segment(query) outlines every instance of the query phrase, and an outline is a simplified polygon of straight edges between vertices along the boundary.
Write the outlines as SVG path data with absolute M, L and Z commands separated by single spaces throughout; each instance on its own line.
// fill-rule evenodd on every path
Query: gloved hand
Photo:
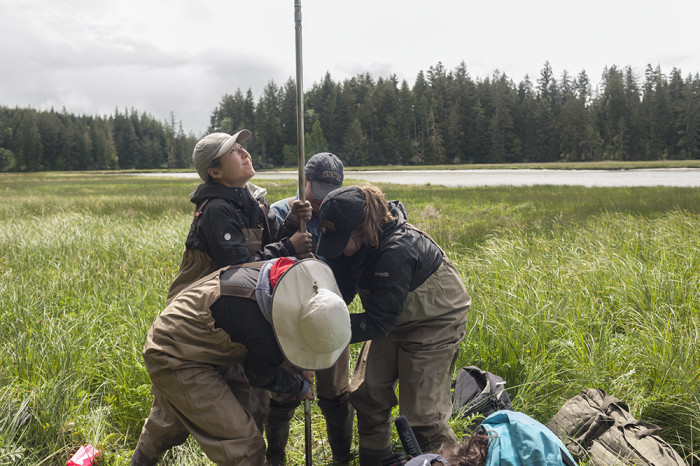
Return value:
M 312 206 L 310 202 L 306 201 L 302 202 L 302 201 L 298 199 L 293 202 L 291 210 L 289 214 L 295 223 L 300 223 L 300 220 L 307 222 L 311 219 L 312 213 Z
M 312 238 L 311 233 L 307 232 L 296 232 L 289 238 L 294 248 L 295 254 L 303 254 L 311 252 L 312 244 Z
M 314 382 L 315 372 L 311 371 L 303 371 L 301 375 L 302 381 L 302 386 L 300 390 L 300 400 L 313 400 L 315 397 L 314 388 Z

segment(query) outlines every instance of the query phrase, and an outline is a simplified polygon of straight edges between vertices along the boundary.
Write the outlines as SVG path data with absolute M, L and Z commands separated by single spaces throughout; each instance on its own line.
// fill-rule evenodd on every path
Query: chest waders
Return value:
M 357 413 L 358 424 L 360 465 L 377 464 L 392 454 L 390 419 L 392 408 L 398 404 L 413 428 L 418 444 L 423 451 L 434 451 L 443 445 L 449 448 L 458 444 L 458 440 L 448 423 L 452 408 L 450 388 L 452 368 L 464 336 L 467 311 L 470 304 L 470 299 L 462 281 L 460 273 L 441 249 L 442 261 L 436 270 L 422 283 L 407 294 L 395 326 L 386 336 L 365 341 L 358 356 L 351 382 L 350 401 Z M 404 228 L 416 230 L 434 243 L 428 235 L 409 224 L 405 224 Z M 368 296 L 368 290 L 357 290 L 364 303 Z M 397 400 L 395 389 L 397 382 L 399 387 Z
M 222 295 L 253 299 L 258 272 L 263 262 L 230 266 L 216 271 L 187 286 L 161 313 L 150 328 L 143 351 L 144 360 L 153 385 L 154 403 L 139 440 L 136 465 L 155 465 L 164 452 L 193 435 L 211 461 L 223 465 L 258 465 L 264 463 L 265 445 L 261 432 L 269 395 L 267 391 L 251 387 L 241 364 L 246 360 L 248 349 L 241 343 L 232 341 L 230 335 L 222 328 L 217 327 L 210 308 Z M 223 271 L 238 268 L 244 276 L 234 273 L 232 279 L 221 278 Z

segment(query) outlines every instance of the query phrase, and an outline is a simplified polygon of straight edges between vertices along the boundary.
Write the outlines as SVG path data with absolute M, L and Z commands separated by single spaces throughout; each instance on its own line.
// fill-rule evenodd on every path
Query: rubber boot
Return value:
M 351 448 L 353 436 L 353 430 L 354 410 L 348 401 L 331 407 L 330 405 L 323 406 L 320 399 L 319 404 L 322 410 L 326 423 L 326 429 L 328 437 L 328 441 L 332 452 L 333 460 L 333 465 L 348 465 L 352 459 Z
M 390 458 L 392 455 L 392 451 L 391 446 L 381 450 L 376 450 L 367 448 L 359 447 L 359 460 L 360 466 L 382 466 L 383 460 Z
M 156 466 L 160 458 L 150 458 L 143 454 L 141 450 L 137 447 L 132 455 L 130 462 L 130 466 Z
M 271 466 L 284 466 L 286 463 L 286 447 L 289 434 L 290 422 L 294 414 L 294 409 L 281 409 L 271 408 L 265 420 L 265 435 L 267 443 L 266 456 L 267 464 Z

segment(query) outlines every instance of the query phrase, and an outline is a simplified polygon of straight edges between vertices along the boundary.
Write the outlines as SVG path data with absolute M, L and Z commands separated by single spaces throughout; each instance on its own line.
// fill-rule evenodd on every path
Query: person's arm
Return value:
M 279 241 L 274 242 L 264 245 L 261 250 L 251 257 L 250 262 L 265 260 L 279 257 L 292 256 L 309 252 L 311 248 L 311 237 L 310 233 L 304 233 L 296 232 L 290 237 L 283 238 Z
M 284 222 L 291 209 L 291 202 L 295 198 L 286 198 L 288 199 L 283 199 L 275 202 L 270 206 L 270 210 L 275 213 L 277 218 L 280 223 Z
M 278 201 L 271 206 L 269 210 L 274 211 L 276 218 L 281 224 L 275 239 L 280 240 L 287 237 L 292 239 L 299 229 L 301 219 L 308 223 L 312 216 L 312 206 L 308 201 L 304 202 L 294 198 L 289 198 Z
M 299 206 L 295 204 L 303 204 L 297 200 L 293 201 L 293 205 L 283 221 L 280 223 L 280 215 L 279 211 L 283 210 L 287 204 L 288 200 L 284 200 L 276 202 L 277 208 L 267 207 L 261 208 L 262 212 L 267 212 L 267 220 L 266 225 L 270 228 L 267 232 L 267 237 L 264 242 L 261 253 L 256 256 L 255 260 L 266 260 L 271 258 L 296 255 L 311 252 L 311 235 L 307 233 L 303 233 L 299 232 L 299 222 L 294 220 L 299 218 L 301 210 L 305 212 L 306 205 Z M 310 217 L 311 207 L 307 201 L 308 207 L 308 217 Z M 265 203 L 264 198 L 257 201 Z
M 368 265 L 364 268 L 358 283 L 358 287 L 364 312 L 350 315 L 352 332 L 351 343 L 355 343 L 372 339 L 378 337 L 385 336 L 395 328 L 398 318 L 402 311 L 410 286 L 416 264 L 415 258 L 411 251 L 395 248 L 383 248 L 375 252 L 368 260 Z
M 280 367 L 284 360 L 284 356 L 277 342 L 271 325 L 266 321 L 254 300 L 225 296 L 218 299 L 210 308 L 217 328 L 222 328 L 228 333 L 232 341 L 242 343 L 248 351 L 244 366 L 244 370 L 251 385 L 277 393 L 283 393 L 303 396 L 309 389 L 309 381 L 300 374 L 295 374 Z
M 353 275 L 353 262 L 351 258 L 342 255 L 338 257 L 330 259 L 320 258 L 329 265 L 333 272 L 337 285 L 347 306 L 353 301 L 356 294 L 357 294 L 355 281 Z
M 209 254 L 217 267 L 251 262 L 245 236 L 243 232 L 244 224 L 234 208 L 227 202 L 214 199 L 209 203 L 200 220 L 198 228 L 207 246 Z
M 290 372 L 280 366 L 284 359 L 283 355 L 277 343 L 271 326 L 265 321 L 260 326 L 266 326 L 265 330 L 249 329 L 241 337 L 242 342 L 248 349 L 248 355 L 244 364 L 245 373 L 252 386 L 268 390 L 275 393 L 296 395 L 305 393 L 309 388 L 309 383 L 302 375 Z

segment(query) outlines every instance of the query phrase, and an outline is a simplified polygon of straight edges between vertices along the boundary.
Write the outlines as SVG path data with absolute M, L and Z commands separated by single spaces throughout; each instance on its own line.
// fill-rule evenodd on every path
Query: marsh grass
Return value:
M 476 365 L 505 377 L 516 408 L 545 423 L 565 401 L 587 387 L 602 388 L 628 403 L 635 417 L 661 425 L 662 435 L 690 462 L 700 460 L 700 353 L 700 190 L 688 188 L 626 188 L 524 187 L 452 188 L 381 185 L 388 198 L 403 200 L 411 221 L 438 241 L 460 269 L 473 301 L 458 366 Z M 177 270 L 193 209 L 186 196 L 198 185 L 193 180 L 149 179 L 103 174 L 50 174 L 0 175 L 0 464 L 63 465 L 81 444 L 94 443 L 103 450 L 104 464 L 126 465 L 152 401 L 149 379 L 140 352 L 149 327 L 163 306 L 166 291 Z M 290 464 L 304 464 L 303 412 L 299 408 L 292 424 L 288 454 Z M 322 415 L 313 404 L 314 463 L 324 465 L 330 458 Z M 209 464 L 192 440 L 168 453 L 167 464 Z M 265 182 L 270 201 L 288 196 L 296 190 L 294 181 Z M 464 421 L 452 421 L 455 431 L 464 431 Z M 360 347 L 352 347 L 353 361 Z M 361 310 L 355 301 L 350 310 Z

